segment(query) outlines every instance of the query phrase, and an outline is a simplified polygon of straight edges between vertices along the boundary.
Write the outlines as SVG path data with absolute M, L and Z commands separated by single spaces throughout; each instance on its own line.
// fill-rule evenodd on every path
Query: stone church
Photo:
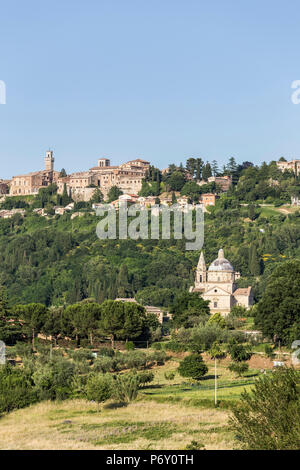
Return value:
M 219 312 L 224 315 L 228 314 L 234 305 L 240 305 L 245 307 L 248 309 L 253 303 L 253 295 L 251 287 L 245 288 L 237 288 L 236 280 L 240 278 L 240 273 L 235 271 L 230 262 L 225 258 L 223 249 L 219 249 L 218 258 L 212 262 L 207 270 L 203 253 L 202 251 L 197 266 L 195 284 L 190 288 L 190 292 L 199 292 L 204 300 L 209 300 L 211 304 L 209 304 L 211 313 Z

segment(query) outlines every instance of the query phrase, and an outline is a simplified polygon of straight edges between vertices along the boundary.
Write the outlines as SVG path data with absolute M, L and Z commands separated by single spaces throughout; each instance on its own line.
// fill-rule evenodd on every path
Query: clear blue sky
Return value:
M 65 167 L 68 172 L 85 169 L 95 165 L 98 157 L 109 156 L 114 164 L 138 157 L 150 160 L 154 165 L 164 168 L 171 162 L 178 163 L 191 156 L 211 160 L 216 159 L 221 165 L 234 155 L 239 162 L 250 160 L 257 163 L 278 158 L 283 155 L 287 157 L 300 156 L 300 107 L 291 103 L 291 82 L 300 78 L 300 2 L 296 0 L 285 1 L 271 0 L 54 0 L 47 2 L 39 0 L 12 0 L 1 3 L 0 54 L 0 79 L 7 84 L 7 105 L 0 105 L 0 178 L 43 168 L 43 154 L 50 147 L 54 150 L 57 170 Z

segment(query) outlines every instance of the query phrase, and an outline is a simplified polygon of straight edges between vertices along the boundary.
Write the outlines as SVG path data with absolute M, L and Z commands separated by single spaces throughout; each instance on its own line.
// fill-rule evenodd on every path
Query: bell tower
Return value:
M 53 151 L 50 150 L 46 152 L 46 155 L 44 159 L 45 165 L 45 170 L 48 171 L 53 171 L 54 169 L 54 162 Z
M 207 281 L 207 271 L 203 252 L 201 252 L 196 271 L 196 278 L 195 287 L 198 288 L 205 288 L 205 285 Z

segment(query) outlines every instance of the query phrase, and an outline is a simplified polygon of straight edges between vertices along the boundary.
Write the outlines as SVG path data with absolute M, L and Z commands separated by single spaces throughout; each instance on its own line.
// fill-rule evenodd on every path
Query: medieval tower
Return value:
M 46 156 L 44 160 L 45 164 L 45 170 L 48 171 L 53 171 L 54 169 L 54 162 L 53 151 L 50 151 L 50 150 L 46 152 Z

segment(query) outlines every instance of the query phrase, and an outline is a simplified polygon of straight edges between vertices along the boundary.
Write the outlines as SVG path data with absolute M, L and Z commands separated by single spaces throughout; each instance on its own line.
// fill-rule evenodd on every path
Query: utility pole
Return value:
M 217 406 L 217 359 L 215 356 L 215 406 Z

